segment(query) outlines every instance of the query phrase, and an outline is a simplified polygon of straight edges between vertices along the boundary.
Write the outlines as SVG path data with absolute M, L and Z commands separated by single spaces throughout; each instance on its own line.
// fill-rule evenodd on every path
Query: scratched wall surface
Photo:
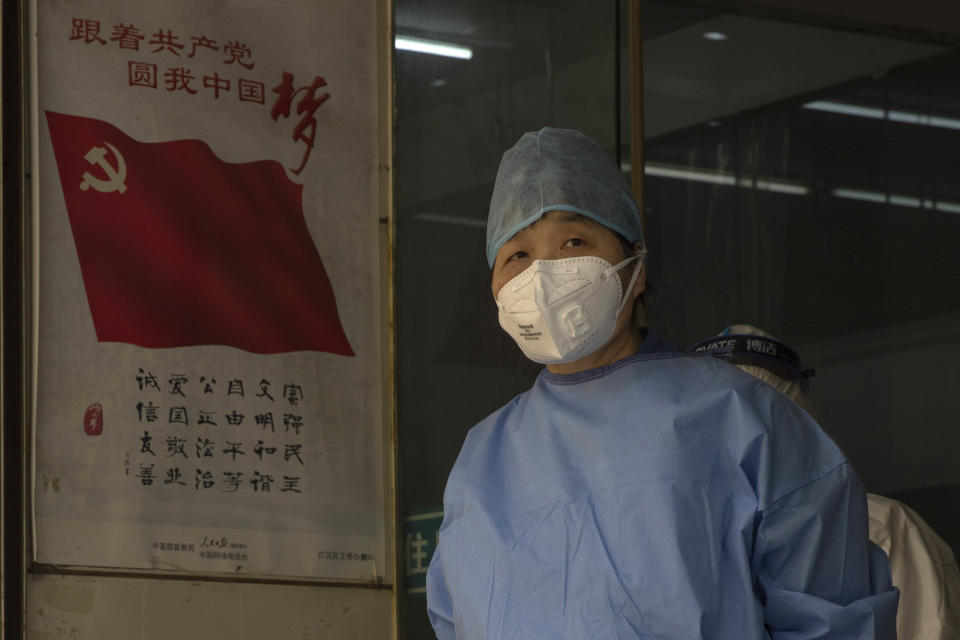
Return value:
M 392 637 L 391 594 L 390 590 L 230 583 L 197 582 L 135 578 L 35 575 L 27 580 L 27 637 L 31 640 L 243 640 L 276 639 L 291 640 L 384 639 Z

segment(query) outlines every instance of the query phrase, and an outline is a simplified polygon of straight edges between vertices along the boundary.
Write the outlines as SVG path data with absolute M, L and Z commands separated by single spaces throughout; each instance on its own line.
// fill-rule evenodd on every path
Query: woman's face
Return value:
M 614 265 L 628 257 L 618 236 L 607 228 L 579 214 L 565 211 L 551 211 L 535 222 L 517 233 L 500 248 L 494 263 L 491 286 L 495 299 L 504 285 L 530 266 L 534 260 L 553 260 L 583 256 L 597 256 Z M 633 268 L 625 268 L 618 271 L 624 290 L 628 285 Z

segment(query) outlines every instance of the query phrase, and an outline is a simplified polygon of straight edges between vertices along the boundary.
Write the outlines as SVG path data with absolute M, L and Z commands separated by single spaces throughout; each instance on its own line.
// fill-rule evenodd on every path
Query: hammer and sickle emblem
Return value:
M 85 191 L 92 187 L 97 191 L 105 193 L 116 191 L 122 194 L 126 191 L 125 180 L 127 172 L 124 158 L 116 148 L 105 140 L 104 145 L 109 148 L 116 160 L 117 166 L 113 166 L 106 160 L 107 150 L 102 147 L 92 147 L 83 158 L 92 165 L 100 165 L 108 179 L 101 179 L 94 176 L 89 172 L 83 172 L 80 189 Z

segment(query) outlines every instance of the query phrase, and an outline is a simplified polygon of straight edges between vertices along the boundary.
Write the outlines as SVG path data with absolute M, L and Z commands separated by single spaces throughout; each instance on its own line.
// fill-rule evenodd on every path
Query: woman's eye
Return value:
M 508 261 L 516 259 L 522 259 L 526 257 L 527 257 L 527 253 L 524 251 L 517 251 L 508 258 Z
M 584 241 L 579 238 L 572 238 L 568 239 L 564 245 L 566 247 L 578 247 L 583 245 Z

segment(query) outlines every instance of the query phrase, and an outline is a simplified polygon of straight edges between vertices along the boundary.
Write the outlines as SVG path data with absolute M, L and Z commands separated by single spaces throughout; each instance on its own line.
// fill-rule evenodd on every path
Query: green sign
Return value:
M 404 518 L 405 585 L 406 593 L 412 595 L 426 595 L 426 575 L 428 566 L 437 546 L 440 526 L 443 519 L 443 512 L 441 508 L 417 510 Z

